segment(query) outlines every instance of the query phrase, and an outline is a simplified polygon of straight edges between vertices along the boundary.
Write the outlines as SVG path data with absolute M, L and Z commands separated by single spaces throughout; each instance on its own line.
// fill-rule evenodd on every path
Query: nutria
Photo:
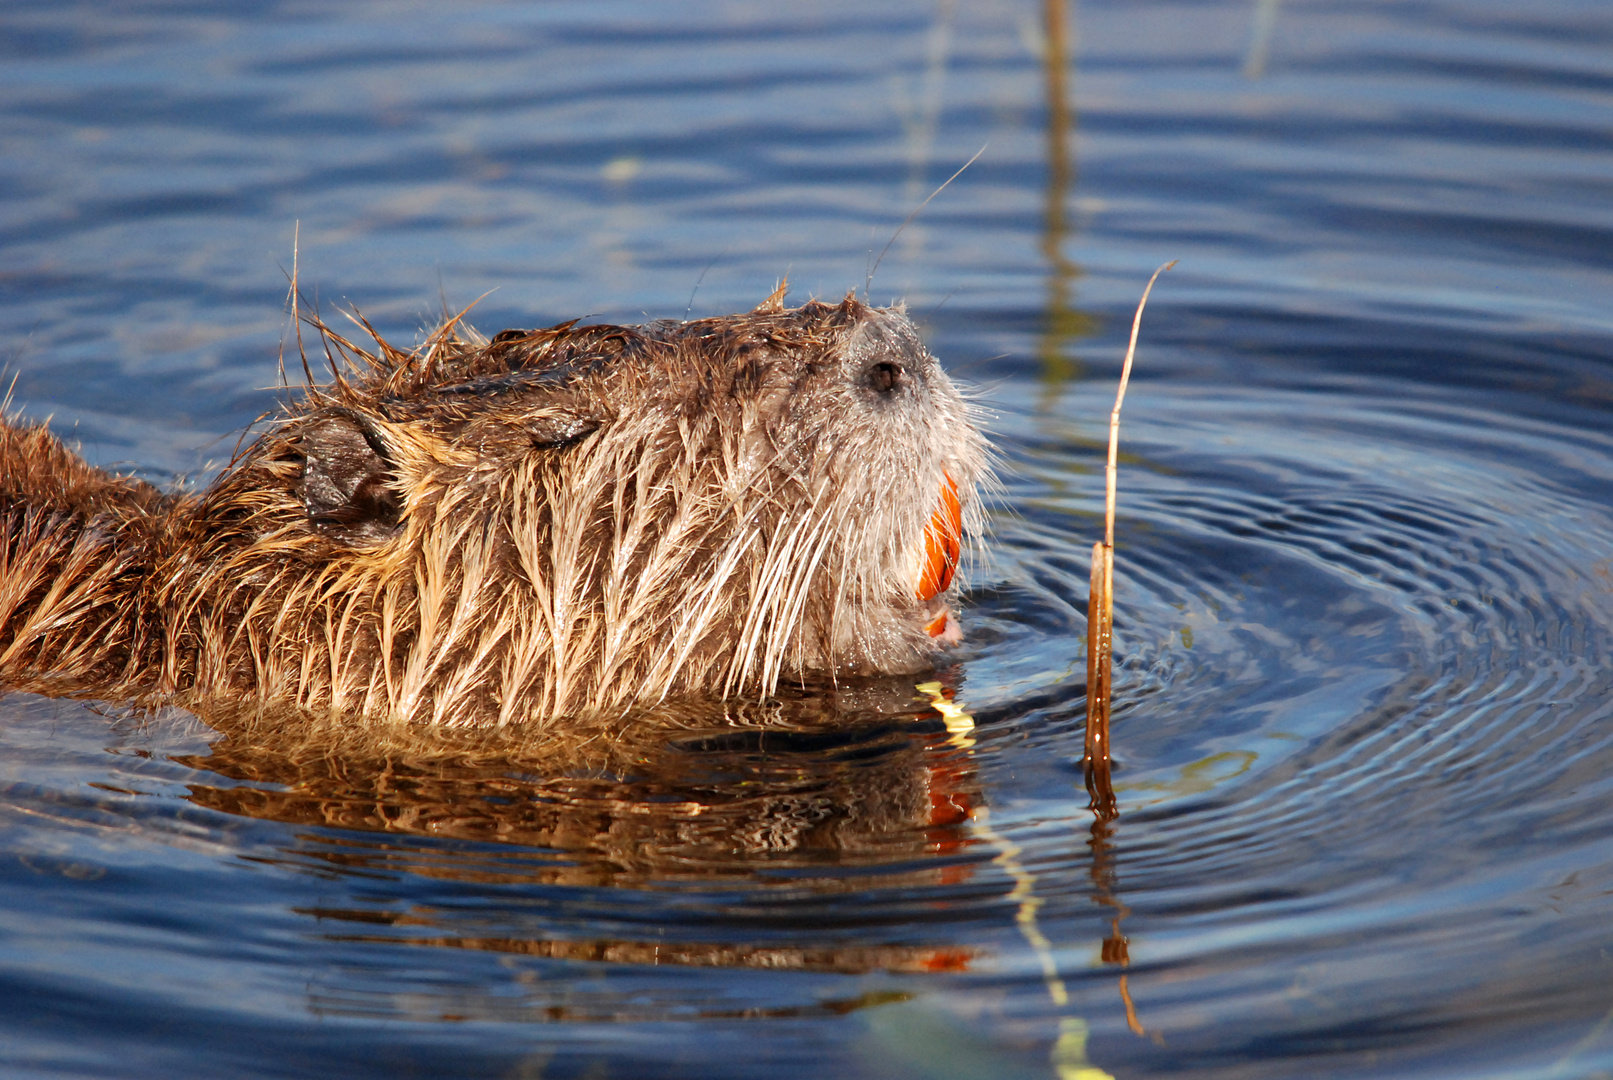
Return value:
M 308 384 L 201 494 L 170 493 L 90 467 L 41 427 L 0 421 L 0 685 L 105 698 L 248 699 L 401 723 L 498 724 L 618 710 L 680 694 L 765 695 L 784 681 L 923 671 L 958 633 L 947 606 L 961 549 L 979 538 L 986 446 L 969 408 L 898 308 L 871 308 L 854 298 L 785 309 L 781 289 L 751 313 L 632 326 L 566 324 L 481 337 L 454 318 L 410 352 L 380 339 L 364 350 L 320 323 L 334 381 Z

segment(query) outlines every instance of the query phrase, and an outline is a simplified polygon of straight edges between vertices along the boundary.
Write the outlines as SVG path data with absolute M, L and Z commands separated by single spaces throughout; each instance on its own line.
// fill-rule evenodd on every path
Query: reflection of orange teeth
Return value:
M 958 972 L 967 971 L 974 955 L 969 949 L 938 949 L 925 954 L 922 963 L 923 970 L 930 972 Z
M 947 473 L 943 473 L 944 481 L 941 489 L 939 502 L 925 531 L 925 558 L 917 592 L 919 600 L 930 601 L 949 587 L 961 554 L 961 508 L 955 480 Z M 944 616 L 926 627 L 933 637 L 944 631 Z

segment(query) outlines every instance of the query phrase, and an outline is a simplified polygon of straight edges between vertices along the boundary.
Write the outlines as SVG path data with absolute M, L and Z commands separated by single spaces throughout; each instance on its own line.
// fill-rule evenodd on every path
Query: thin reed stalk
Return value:
M 1111 820 L 1118 815 L 1111 777 L 1111 748 L 1109 726 L 1112 690 L 1114 536 L 1117 498 L 1117 462 L 1120 413 L 1131 374 L 1142 314 L 1151 290 L 1159 275 L 1177 265 L 1174 259 L 1155 270 L 1137 306 L 1114 407 L 1110 415 L 1108 453 L 1106 471 L 1105 526 L 1104 542 L 1093 544 L 1089 593 L 1087 649 L 1087 714 L 1085 748 L 1085 775 L 1093 812 L 1102 820 Z

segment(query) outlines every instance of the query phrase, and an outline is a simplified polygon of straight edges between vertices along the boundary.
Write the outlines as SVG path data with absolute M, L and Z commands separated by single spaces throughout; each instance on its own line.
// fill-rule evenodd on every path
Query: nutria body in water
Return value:
M 968 408 L 900 310 L 871 308 L 853 299 L 786 310 L 779 295 L 748 314 L 694 321 L 505 331 L 486 341 L 452 322 L 410 353 L 379 340 L 365 351 L 322 328 L 346 370 L 331 384 L 308 389 L 200 495 L 171 494 L 88 466 L 41 428 L 0 421 L 0 685 L 125 699 L 156 695 L 286 702 L 304 709 L 415 723 L 503 724 L 627 707 L 678 693 L 765 694 L 781 681 L 924 670 L 958 631 L 945 605 L 960 549 L 978 535 L 986 446 Z

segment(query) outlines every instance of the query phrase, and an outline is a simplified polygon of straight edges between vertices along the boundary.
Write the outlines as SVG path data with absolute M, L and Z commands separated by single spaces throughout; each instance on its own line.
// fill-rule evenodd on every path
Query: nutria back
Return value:
M 145 693 L 286 702 L 301 708 L 413 724 L 504 724 L 624 708 L 678 694 L 765 694 L 784 681 L 923 671 L 959 632 L 947 605 L 961 548 L 979 536 L 986 446 L 967 406 L 899 309 L 873 309 L 851 297 L 785 310 L 778 297 L 746 314 L 684 322 L 508 330 L 487 341 L 452 320 L 415 350 L 355 345 L 322 326 L 339 377 L 304 391 L 200 496 L 169 495 L 88 467 L 41 429 L 0 423 L 0 680 L 14 686 L 121 698 Z

